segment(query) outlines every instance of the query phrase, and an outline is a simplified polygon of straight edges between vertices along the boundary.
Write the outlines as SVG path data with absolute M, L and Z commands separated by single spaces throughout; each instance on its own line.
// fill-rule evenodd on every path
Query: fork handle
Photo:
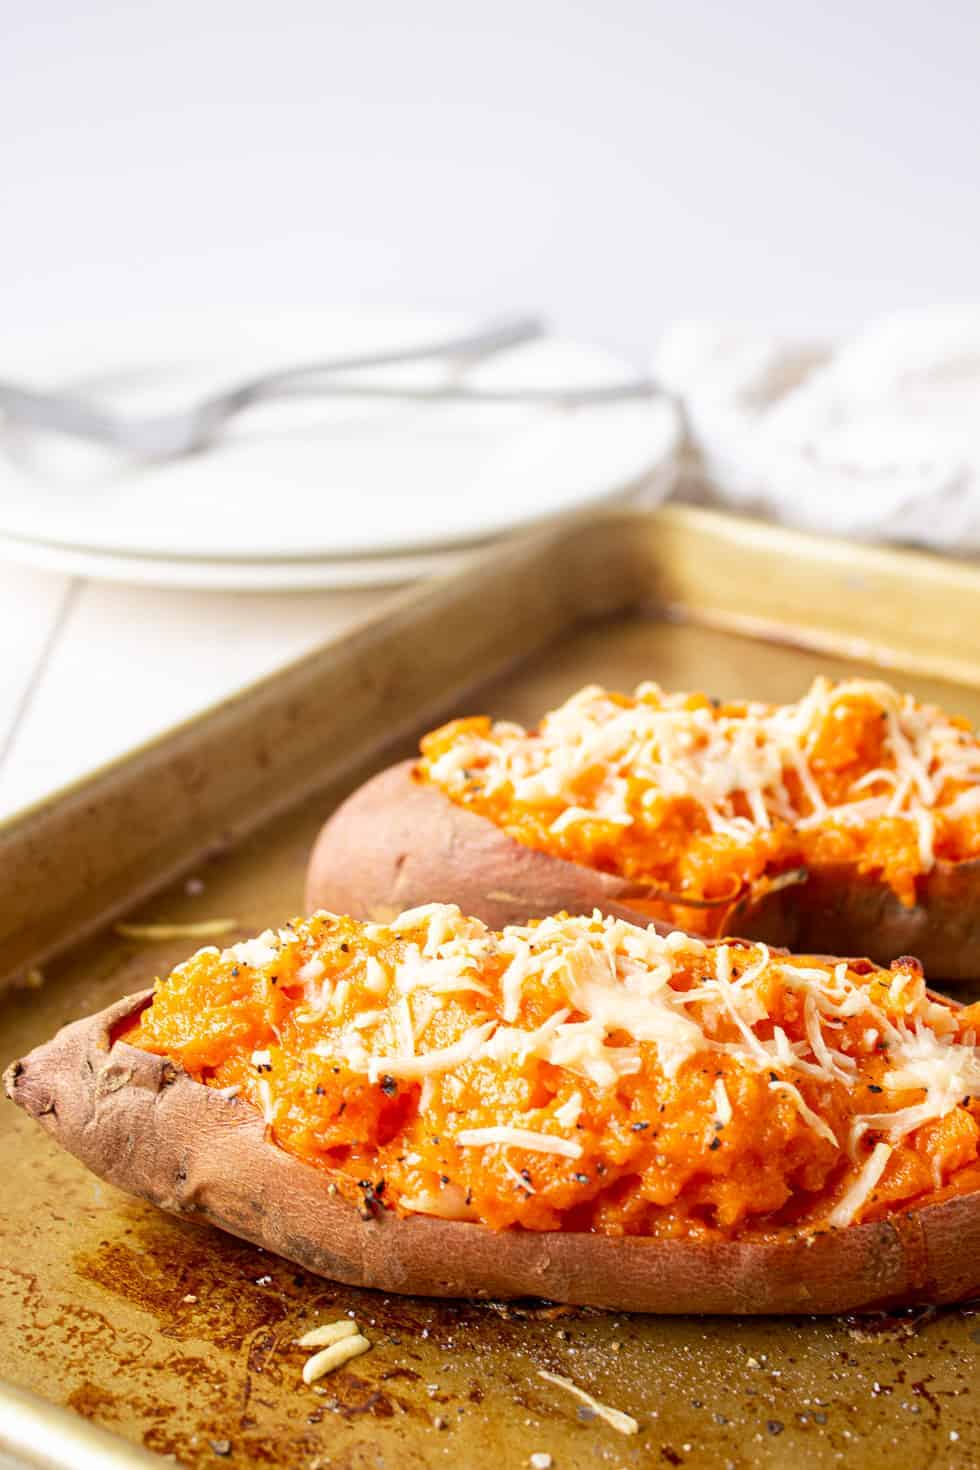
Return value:
M 98 442 L 114 442 L 116 437 L 116 425 L 113 418 L 85 400 L 72 396 L 36 392 L 25 386 L 0 380 L 0 414 L 8 415 L 14 422 L 23 422 L 42 429 Z
M 528 315 L 504 318 L 481 329 L 452 338 L 435 339 L 430 342 L 394 350 L 389 349 L 320 360 L 263 375 L 207 400 L 202 409 L 213 408 L 224 416 L 267 397 L 294 396 L 296 392 L 292 385 L 303 379 L 400 365 L 436 359 L 462 360 L 482 357 L 524 344 L 543 335 L 546 324 L 539 318 Z

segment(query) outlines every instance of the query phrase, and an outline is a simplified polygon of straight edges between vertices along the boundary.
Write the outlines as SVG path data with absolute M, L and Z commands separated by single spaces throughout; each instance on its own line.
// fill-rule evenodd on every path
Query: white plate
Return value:
M 399 585 L 425 577 L 457 571 L 474 552 L 472 548 L 398 556 L 345 558 L 336 560 L 210 561 L 187 558 L 132 557 L 0 536 L 0 559 L 60 574 L 104 581 L 141 584 L 166 588 L 260 591 L 278 591 Z
M 160 465 L 141 465 L 81 443 L 6 426 L 0 432 L 0 535 L 115 556 L 237 562 L 278 558 L 294 561 L 399 555 L 471 543 L 620 493 L 672 457 L 679 438 L 678 414 L 668 400 L 624 402 L 569 411 L 539 406 L 386 403 L 318 398 L 263 405 L 236 419 L 219 442 L 202 454 Z M 129 414 L 164 413 L 247 376 L 329 355 L 425 341 L 473 326 L 472 321 L 407 313 L 320 310 L 290 315 L 200 316 L 86 331 L 75 328 L 50 341 L 4 339 L 0 347 L 0 374 L 44 388 L 76 390 Z M 629 364 L 596 347 L 550 338 L 497 356 L 466 375 L 466 383 L 498 387 L 547 387 L 613 383 L 636 375 Z M 431 364 L 374 373 L 374 380 L 425 385 L 445 380 L 447 368 Z
M 467 545 L 445 550 L 391 556 L 320 559 L 245 561 L 126 556 L 0 535 L 0 562 L 9 561 L 57 573 L 97 580 L 189 589 L 279 591 L 399 585 L 431 576 L 448 574 L 458 571 L 469 559 L 488 549 L 483 545 Z M 643 480 L 642 503 L 664 500 L 672 487 L 677 472 L 671 462 Z M 633 501 L 632 487 L 621 497 L 613 497 L 610 504 Z

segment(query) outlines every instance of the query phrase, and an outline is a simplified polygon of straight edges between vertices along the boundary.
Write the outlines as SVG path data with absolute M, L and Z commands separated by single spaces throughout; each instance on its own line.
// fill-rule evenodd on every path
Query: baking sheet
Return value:
M 0 1444 L 26 1464 L 98 1464 L 98 1442 L 72 1438 L 72 1425 L 108 1430 L 133 1446 L 195 1466 L 382 1467 L 527 1465 L 531 1453 L 551 1454 L 555 1468 L 614 1466 L 968 1466 L 980 1462 L 980 1416 L 970 1397 L 980 1351 L 980 1317 L 969 1308 L 876 1320 L 640 1318 L 528 1304 L 447 1304 L 380 1296 L 312 1278 L 279 1259 L 203 1226 L 171 1218 L 98 1182 L 6 1102 L 0 1110 L 0 1376 L 38 1399 L 0 1398 Z M 342 650 L 328 651 L 121 766 L 0 833 L 5 879 L 0 924 L 21 981 L 41 955 L 70 946 L 44 962 L 42 984 L 12 984 L 0 1008 L 0 1055 L 5 1063 L 68 1021 L 148 982 L 196 946 L 187 940 L 142 944 L 97 924 L 126 905 L 127 864 L 134 890 L 146 891 L 172 872 L 182 876 L 126 914 L 137 922 L 234 918 L 244 934 L 281 921 L 300 907 L 304 861 L 318 825 L 352 782 L 380 761 L 384 731 L 403 730 L 402 753 L 421 709 L 427 724 L 444 705 L 528 722 L 588 679 L 627 686 L 645 677 L 726 696 L 792 699 L 814 674 L 897 669 L 910 688 L 980 721 L 980 664 L 975 647 L 980 595 L 966 569 L 888 553 L 862 553 L 701 513 L 678 511 L 647 517 L 609 517 L 583 540 L 535 538 L 469 578 L 408 598 Z M 291 1344 L 310 1325 L 354 1312 L 373 1350 L 310 1390 L 299 1379 L 305 1353 Z M 558 1372 L 640 1421 L 640 1433 L 625 1438 L 536 1374 Z M 194 804 L 167 821 L 160 785 L 175 762 Z M 104 818 L 114 802 L 133 818 L 163 812 L 156 837 Z M 58 873 L 66 891 L 32 899 L 30 869 Z M 257 730 L 266 732 L 266 762 L 250 759 Z M 250 799 L 249 817 L 231 827 L 228 815 Z

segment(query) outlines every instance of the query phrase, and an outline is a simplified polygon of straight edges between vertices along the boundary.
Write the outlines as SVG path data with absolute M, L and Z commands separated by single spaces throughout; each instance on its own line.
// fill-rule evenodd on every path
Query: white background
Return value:
M 569 328 L 644 356 L 668 319 L 694 313 L 837 331 L 886 308 L 974 296 L 980 214 L 978 178 L 980 7 L 975 0 L 741 0 L 592 0 L 591 4 L 538 0 L 281 0 L 114 0 L 4 0 L 0 61 L 1 319 L 27 325 L 69 314 L 121 313 L 178 304 L 363 300 L 458 308 L 540 306 Z
M 257 5 L 247 0 L 0 1 L 0 323 L 17 329 L 196 306 L 288 306 L 353 301 L 472 311 L 529 308 L 644 361 L 667 322 L 690 314 L 836 336 L 885 309 L 975 298 L 980 208 L 978 181 L 980 5 L 974 0 L 941 3 L 607 0 L 602 3 L 326 0 Z M 0 567 L 0 811 L 15 807 L 320 639 L 364 603 L 322 596 L 234 599 L 100 588 Z

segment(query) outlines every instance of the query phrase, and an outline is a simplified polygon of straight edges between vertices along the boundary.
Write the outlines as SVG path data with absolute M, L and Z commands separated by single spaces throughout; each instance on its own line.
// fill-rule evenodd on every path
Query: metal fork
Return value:
M 516 390 L 508 393 L 465 389 L 451 383 L 426 390 L 316 381 L 333 375 L 442 358 L 469 366 L 491 355 L 543 336 L 544 324 L 535 317 L 516 317 L 492 323 L 483 329 L 456 337 L 396 350 L 378 351 L 317 361 L 253 378 L 204 399 L 189 408 L 161 416 L 125 418 L 105 411 L 83 398 L 70 394 L 44 392 L 0 379 L 0 410 L 13 422 L 115 448 L 141 458 L 162 459 L 180 457 L 202 449 L 229 419 L 255 403 L 278 398 L 328 395 L 415 399 L 466 398 L 480 400 L 522 402 L 547 398 L 550 402 L 565 395 Z

